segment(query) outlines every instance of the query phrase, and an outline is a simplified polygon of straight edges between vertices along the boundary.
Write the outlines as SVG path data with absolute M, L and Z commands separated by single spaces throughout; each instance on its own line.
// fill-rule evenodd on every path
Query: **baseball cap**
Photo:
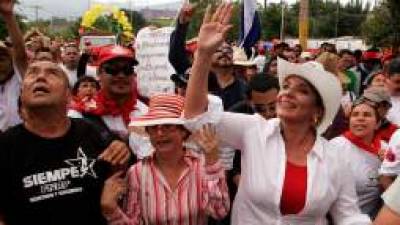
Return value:
M 117 45 L 106 45 L 98 49 L 97 54 L 97 59 L 95 65 L 99 66 L 110 60 L 118 58 L 122 58 L 131 59 L 134 65 L 137 65 L 138 63 L 134 56 L 134 52 L 131 50 L 127 48 Z

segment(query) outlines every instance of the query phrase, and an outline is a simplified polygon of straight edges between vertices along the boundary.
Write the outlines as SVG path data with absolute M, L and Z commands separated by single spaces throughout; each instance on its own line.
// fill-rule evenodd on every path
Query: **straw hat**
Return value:
M 150 98 L 149 107 L 148 113 L 142 116 L 138 117 L 132 119 L 129 125 L 133 127 L 145 126 L 149 126 L 169 124 L 184 125 L 184 120 L 181 115 L 182 115 L 184 104 L 184 97 L 178 95 L 168 94 L 160 94 L 154 96 Z
M 251 66 L 255 66 L 257 65 L 255 61 L 254 60 L 250 60 L 248 59 L 246 54 L 243 48 L 235 47 L 233 47 L 233 63 L 234 65 L 250 67 Z

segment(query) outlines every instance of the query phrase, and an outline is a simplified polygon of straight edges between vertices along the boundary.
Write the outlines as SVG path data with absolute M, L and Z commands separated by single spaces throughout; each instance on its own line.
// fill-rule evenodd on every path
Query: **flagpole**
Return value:
M 280 36 L 280 40 L 283 41 L 284 41 L 285 38 L 284 35 L 285 17 L 285 9 L 284 2 L 285 1 L 281 0 L 281 23 Z

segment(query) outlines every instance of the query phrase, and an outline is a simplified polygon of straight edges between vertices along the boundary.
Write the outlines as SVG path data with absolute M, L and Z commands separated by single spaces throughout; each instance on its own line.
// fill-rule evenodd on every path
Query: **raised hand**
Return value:
M 15 0 L 0 0 L 0 13 L 4 16 L 12 15 L 13 13 L 14 6 L 15 2 Z
M 101 208 L 104 215 L 110 215 L 116 210 L 118 206 L 118 202 L 122 194 L 126 192 L 127 185 L 124 179 L 122 178 L 121 177 L 123 173 L 122 171 L 119 171 L 107 179 L 103 188 L 102 194 L 101 197 Z
M 224 41 L 229 30 L 233 26 L 229 24 L 232 15 L 232 11 L 233 7 L 231 3 L 224 3 L 219 5 L 215 12 L 211 15 L 211 8 L 209 5 L 204 16 L 202 25 L 199 32 L 198 41 L 198 50 L 204 52 L 208 54 L 213 54 L 217 49 Z
M 131 152 L 125 143 L 121 141 L 115 140 L 102 152 L 98 158 L 110 163 L 113 166 L 118 166 L 125 165 L 129 160 Z
M 185 24 L 189 23 L 193 15 L 195 10 L 196 4 L 184 3 L 180 11 L 179 16 L 179 23 L 181 24 Z
M 206 163 L 210 165 L 215 163 L 218 159 L 219 157 L 218 153 L 218 149 L 219 141 L 217 136 L 215 127 L 214 126 L 210 124 L 206 124 L 199 130 L 195 132 L 193 137 L 195 142 L 204 150 L 205 157 L 206 159 Z

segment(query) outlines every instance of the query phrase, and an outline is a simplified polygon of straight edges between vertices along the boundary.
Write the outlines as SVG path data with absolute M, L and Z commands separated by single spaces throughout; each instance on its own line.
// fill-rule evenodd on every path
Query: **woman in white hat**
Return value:
M 129 126 L 140 126 L 145 127 L 152 145 L 155 150 L 153 155 L 142 160 L 130 168 L 127 174 L 128 184 L 123 180 L 118 173 L 107 180 L 104 188 L 101 202 L 103 214 L 110 224 L 138 225 L 143 224 L 165 225 L 169 224 L 196 225 L 206 225 L 208 216 L 218 219 L 225 217 L 229 209 L 229 197 L 223 168 L 218 158 L 218 144 L 215 137 L 215 132 L 208 126 L 200 132 L 198 140 L 204 151 L 204 157 L 194 153 L 184 147 L 183 143 L 191 133 L 183 127 L 184 121 L 181 117 L 184 101 L 183 96 L 173 95 L 156 95 L 150 99 L 149 112 L 145 115 L 132 120 Z M 118 206 L 118 199 L 124 192 L 125 186 L 127 186 L 127 194 L 126 211 L 121 210 Z
M 207 111 L 207 76 L 210 66 L 209 57 L 223 41 L 230 27 L 229 22 L 232 10 L 232 4 L 222 4 L 212 16 L 208 8 L 200 29 L 198 46 L 186 95 L 184 112 L 190 129 L 205 123 L 214 122 L 216 127 L 221 143 L 242 151 L 242 176 L 233 206 L 232 217 L 232 225 L 294 224 L 301 225 L 327 224 L 326 215 L 331 214 L 336 225 L 362 225 L 372 223 L 367 215 L 362 215 L 358 207 L 354 181 L 347 170 L 348 166 L 340 149 L 319 136 L 332 121 L 340 105 L 341 91 L 340 83 L 335 76 L 322 69 L 321 65 L 316 63 L 294 64 L 278 59 L 278 72 L 281 88 L 277 103 L 277 119 L 266 120 L 259 115 L 248 115 L 225 112 Z
M 356 183 L 356 190 L 358 197 L 358 204 L 362 212 L 368 214 L 373 219 L 375 217 L 381 206 L 381 200 L 380 196 L 382 188 L 379 179 L 379 172 L 385 152 L 387 149 L 387 143 L 383 141 L 377 132 L 381 119 L 381 118 L 378 112 L 378 104 L 364 97 L 362 97 L 353 103 L 350 113 L 349 124 L 349 130 L 347 131 L 341 136 L 331 140 L 330 142 L 336 145 L 342 150 L 342 154 L 346 155 L 352 176 Z

